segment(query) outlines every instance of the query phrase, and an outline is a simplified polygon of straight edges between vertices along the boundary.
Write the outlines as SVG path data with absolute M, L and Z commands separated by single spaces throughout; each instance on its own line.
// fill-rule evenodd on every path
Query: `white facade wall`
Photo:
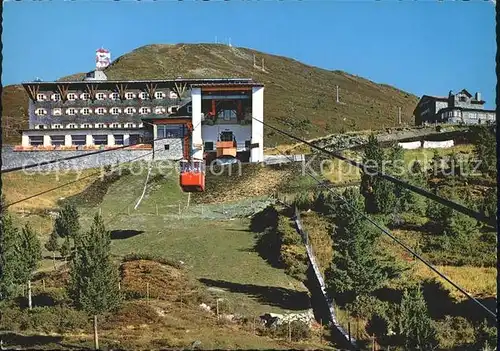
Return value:
M 251 153 L 250 162 L 263 162 L 264 158 L 263 146 L 264 128 L 263 124 L 255 120 L 263 121 L 264 117 L 264 111 L 263 107 L 264 103 L 264 87 L 252 87 L 252 118 L 253 116 L 251 127 L 252 125 L 252 135 L 251 144 L 259 143 L 258 147 L 251 149 Z
M 193 127 L 192 138 L 192 158 L 194 159 L 203 160 L 203 143 L 202 134 L 201 115 L 202 111 L 201 106 L 202 101 L 201 96 L 201 88 L 194 88 L 194 86 L 191 90 L 192 106 L 192 123 Z
M 114 146 L 115 144 L 115 139 L 113 134 L 108 134 L 108 139 L 107 137 L 108 142 L 107 145 L 110 146 Z
M 86 145 L 92 145 L 94 144 L 92 134 L 86 134 Z
M 454 141 L 452 140 L 448 140 L 446 141 L 424 141 L 423 148 L 450 148 L 454 146 Z
M 29 137 L 27 134 L 23 133 L 22 136 L 22 146 L 25 147 L 26 147 L 30 146 Z
M 399 142 L 398 145 L 404 149 L 417 149 L 421 147 L 422 146 L 420 141 L 416 141 L 412 142 Z

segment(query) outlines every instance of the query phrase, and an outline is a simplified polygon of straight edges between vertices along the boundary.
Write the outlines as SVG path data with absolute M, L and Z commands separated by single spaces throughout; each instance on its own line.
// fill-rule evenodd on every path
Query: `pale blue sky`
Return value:
M 88 0 L 68 1 L 38 1 L 4 2 L 2 84 L 7 85 L 40 78 L 47 81 L 77 72 L 90 71 L 94 66 L 95 50 L 102 46 L 110 50 L 114 59 L 140 46 L 155 43 L 191 43 L 223 41 L 230 37 L 233 45 L 290 57 L 311 65 L 333 70 L 338 69 L 382 83 L 386 83 L 415 94 L 447 95 L 449 90 L 467 89 L 472 93 L 480 90 L 488 108 L 494 108 L 496 79 L 495 70 L 495 7 L 490 1 L 396 1 L 392 0 L 372 1 L 258 1 L 246 2 L 233 0 L 228 2 L 174 1 L 92 1 Z

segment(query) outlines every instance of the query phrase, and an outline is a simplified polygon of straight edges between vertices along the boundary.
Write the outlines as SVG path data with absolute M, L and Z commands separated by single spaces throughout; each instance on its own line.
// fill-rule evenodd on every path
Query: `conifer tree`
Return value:
M 69 293 L 77 307 L 95 315 L 112 310 L 118 306 L 120 302 L 118 286 L 118 270 L 111 260 L 110 253 L 110 243 L 111 245 L 110 233 L 105 229 L 102 217 L 97 214 L 89 231 L 82 236 L 75 249 L 75 255 L 72 256 L 71 265 L 71 280 L 69 288 Z
M 47 242 L 46 241 L 45 247 L 48 251 L 52 252 L 53 256 L 54 267 L 55 269 L 55 256 L 57 251 L 59 251 L 60 247 L 58 241 L 58 236 L 56 231 L 54 230 L 53 229 Z
M 119 305 L 121 301 L 118 285 L 119 281 L 118 270 L 111 260 L 110 253 L 110 245 L 111 241 L 110 234 L 105 228 L 102 217 L 97 213 L 89 231 L 80 237 L 80 239 L 76 242 L 75 253 L 72 257 L 71 264 L 71 277 L 68 289 L 69 294 L 77 308 L 84 310 L 90 314 L 94 315 L 94 327 L 96 348 L 98 348 L 97 329 L 97 316 L 102 313 L 116 309 Z
M 342 203 L 337 206 L 335 223 L 337 227 L 334 235 L 334 257 L 331 265 L 325 274 L 328 288 L 333 295 L 342 296 L 346 301 L 365 296 L 382 285 L 387 278 L 386 268 L 379 260 L 374 251 L 374 241 L 379 236 L 378 232 L 369 227 L 362 216 L 346 204 Z M 363 200 L 359 193 L 353 189 L 347 189 L 344 194 L 344 198 L 354 207 L 362 211 L 363 207 Z
M 54 225 L 54 229 L 59 237 L 63 238 L 67 238 L 71 239 L 76 240 L 80 229 L 79 219 L 79 215 L 76 209 L 73 205 L 69 204 L 65 204 L 59 212 L 59 214 L 55 221 Z
M 496 141 L 495 132 L 488 127 L 480 126 L 475 126 L 473 129 L 474 146 L 475 144 L 474 152 L 477 158 L 480 162 L 479 169 L 483 174 L 493 177 L 496 175 L 497 169 Z
M 440 177 L 442 174 L 442 167 L 443 159 L 438 150 L 434 148 L 433 152 L 433 156 L 431 160 L 429 169 L 428 170 L 430 179 L 431 178 Z
M 30 309 L 32 308 L 31 287 L 31 280 L 34 273 L 37 268 L 42 255 L 41 246 L 40 242 L 35 232 L 27 225 L 21 230 L 16 251 L 17 257 L 16 261 L 20 263 L 17 270 L 17 277 L 20 283 L 28 285 L 28 304 Z
M 18 257 L 16 254 L 16 248 L 17 244 L 16 241 L 19 236 L 19 230 L 14 225 L 11 216 L 9 215 L 3 210 L 0 226 L 0 301 L 4 301 L 12 298 L 15 291 L 16 275 L 18 267 Z
M 392 212 L 396 204 L 395 187 L 392 183 L 377 176 L 373 175 L 373 170 L 388 172 L 388 169 L 384 169 L 386 165 L 390 165 L 392 162 L 384 162 L 384 160 L 388 161 L 374 134 L 370 135 L 364 152 L 363 163 L 366 165 L 367 169 L 362 171 L 360 191 L 365 198 L 365 208 L 368 213 L 380 213 L 387 214 Z
M 403 189 L 401 193 L 402 209 L 411 211 L 419 215 L 424 215 L 426 210 L 426 198 L 414 192 L 407 189 Z M 425 174 L 419 161 L 415 160 L 412 164 L 410 171 L 407 177 L 409 183 L 416 186 L 426 188 L 426 181 Z
M 399 313 L 399 333 L 404 341 L 405 350 L 431 350 L 435 348 L 437 344 L 436 331 L 433 322 L 428 313 L 427 305 L 420 287 L 404 291 Z
M 70 255 L 71 251 L 71 245 L 69 237 L 66 237 L 63 242 L 63 243 L 60 248 L 60 252 L 62 257 L 66 260 Z
M 484 214 L 490 217 L 494 217 L 497 216 L 497 206 L 498 202 L 497 195 L 497 189 L 496 187 L 492 189 L 491 189 L 486 193 L 481 206 L 481 209 Z
M 0 218 L 3 218 L 4 213 L 6 213 L 6 202 L 4 194 L 1 194 L 0 199 Z

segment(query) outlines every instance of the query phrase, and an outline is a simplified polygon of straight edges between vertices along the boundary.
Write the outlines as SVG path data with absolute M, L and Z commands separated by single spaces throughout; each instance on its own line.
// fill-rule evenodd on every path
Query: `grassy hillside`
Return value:
M 116 59 L 105 71 L 109 79 L 151 79 L 174 78 L 178 76 L 203 78 L 218 77 L 250 77 L 265 84 L 265 117 L 268 122 L 309 138 L 345 130 L 364 129 L 376 129 L 395 124 L 399 105 L 402 109 L 403 122 L 411 123 L 412 113 L 418 97 L 384 84 L 377 84 L 368 80 L 340 71 L 331 71 L 306 65 L 290 58 L 267 54 L 251 49 L 231 47 L 219 44 L 177 44 L 175 45 L 150 45 L 141 47 Z M 26 119 L 28 98 L 24 90 L 16 86 L 6 86 L 2 98 L 4 111 L 3 115 Z M 21 138 L 12 131 L 13 127 L 2 120 L 4 142 L 18 143 Z M 269 131 L 266 140 L 267 146 L 290 141 Z M 253 66 L 254 54 L 259 67 L 263 58 L 265 62 L 265 72 Z M 66 80 L 82 79 L 83 73 L 60 78 Z M 340 86 L 340 100 L 343 104 L 336 104 L 336 85 Z

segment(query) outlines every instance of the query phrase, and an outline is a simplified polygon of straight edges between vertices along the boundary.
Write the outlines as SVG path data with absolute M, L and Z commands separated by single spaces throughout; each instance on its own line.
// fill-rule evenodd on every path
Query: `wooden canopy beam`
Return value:
M 96 97 L 96 93 L 97 91 L 98 85 L 94 84 L 86 84 L 86 89 L 89 94 L 92 101 L 95 101 Z
M 175 82 L 174 81 L 174 86 L 175 86 L 174 90 L 178 96 L 179 100 L 180 99 L 184 96 L 184 94 L 187 88 L 187 84 L 186 83 L 180 84 L 179 85 Z
M 37 95 L 39 91 L 39 86 L 37 85 L 27 85 L 28 93 L 32 101 L 35 102 L 37 99 Z
M 125 100 L 125 93 L 128 86 L 127 84 L 116 84 L 116 88 L 120 96 L 121 101 L 122 100 Z
M 69 84 L 57 84 L 57 90 L 60 95 L 61 95 L 61 100 L 64 101 L 62 102 L 67 101 L 67 96 L 69 88 Z
M 154 95 L 156 91 L 157 87 L 157 83 L 153 83 L 149 84 L 147 82 L 146 87 L 146 91 L 147 91 L 149 95 L 149 99 L 152 100 L 154 99 Z

